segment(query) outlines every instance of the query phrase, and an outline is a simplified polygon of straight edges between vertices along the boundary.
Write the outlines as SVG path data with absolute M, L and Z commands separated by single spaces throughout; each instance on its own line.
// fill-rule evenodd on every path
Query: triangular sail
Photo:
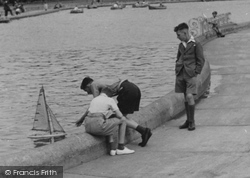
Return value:
M 32 130 L 44 131 L 55 132 L 65 132 L 61 125 L 60 125 L 52 111 L 46 103 L 45 97 L 45 93 L 43 87 L 40 90 L 38 99 L 36 111 L 35 115 L 34 122 Z M 53 130 L 52 128 L 53 126 Z
M 65 132 L 61 125 L 59 123 L 56 119 L 56 118 L 52 111 L 47 104 L 48 113 L 51 120 L 54 132 L 57 132 L 55 131 L 60 132 Z
M 45 99 L 44 92 L 43 86 L 40 90 L 38 99 L 37 104 L 37 105 L 34 121 L 32 130 L 49 131 L 50 129 L 49 123 L 47 118 L 46 103 L 44 97 Z

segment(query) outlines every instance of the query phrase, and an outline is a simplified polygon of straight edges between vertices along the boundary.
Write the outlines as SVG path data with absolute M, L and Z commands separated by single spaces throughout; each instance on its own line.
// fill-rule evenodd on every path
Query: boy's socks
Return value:
M 118 149 L 121 150 L 125 149 L 124 148 L 124 144 L 119 143 L 118 145 Z
M 135 130 L 138 131 L 142 136 L 145 132 L 146 130 L 146 128 L 142 127 L 143 126 L 138 125 Z
M 115 142 L 110 142 L 110 150 L 116 150 L 116 146 Z

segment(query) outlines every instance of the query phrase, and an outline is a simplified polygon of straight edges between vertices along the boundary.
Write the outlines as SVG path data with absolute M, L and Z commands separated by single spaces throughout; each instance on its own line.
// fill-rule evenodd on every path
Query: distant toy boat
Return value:
M 69 12 L 74 14 L 75 13 L 83 13 L 83 9 L 74 9 Z
M 52 111 L 49 107 L 46 102 L 45 96 L 45 92 L 43 87 L 41 87 L 39 94 L 36 110 L 33 126 L 32 130 L 40 131 L 44 131 L 48 133 L 49 134 L 37 134 L 29 136 L 28 138 L 35 139 L 45 139 L 52 138 L 54 141 L 54 138 L 58 137 L 62 137 L 66 135 L 65 131 L 56 119 L 56 118 Z
M 148 6 L 149 10 L 156 10 L 167 9 L 167 7 L 163 5 L 156 6 L 152 6 L 150 5 Z
M 116 7 L 113 6 L 110 8 L 111 10 L 122 9 L 126 7 L 126 4 L 122 4 Z
M 133 4 L 132 7 L 135 8 L 144 8 L 149 6 L 149 4 L 147 3 L 141 4 L 135 3 L 137 4 Z

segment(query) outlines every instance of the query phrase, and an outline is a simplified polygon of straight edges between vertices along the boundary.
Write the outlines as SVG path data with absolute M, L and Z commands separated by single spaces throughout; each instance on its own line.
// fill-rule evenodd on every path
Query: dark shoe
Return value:
M 218 33 L 217 36 L 220 37 L 224 37 L 226 36 L 221 33 Z
M 188 130 L 191 131 L 195 130 L 195 123 L 194 122 L 190 122 L 188 126 Z
M 146 130 L 144 134 L 142 136 L 142 141 L 143 142 L 139 143 L 139 146 L 143 147 L 146 146 L 147 143 L 150 137 L 152 136 L 151 129 L 147 128 L 146 129 Z
M 179 129 L 184 129 L 188 128 L 189 124 L 188 120 L 186 120 L 184 124 L 180 126 L 179 125 Z

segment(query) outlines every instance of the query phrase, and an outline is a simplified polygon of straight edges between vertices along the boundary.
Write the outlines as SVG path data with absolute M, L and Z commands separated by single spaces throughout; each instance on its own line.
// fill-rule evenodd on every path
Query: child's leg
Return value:
M 119 134 L 118 149 L 122 150 L 123 149 L 124 149 L 125 138 L 126 126 L 126 121 L 124 120 L 122 120 L 121 124 L 119 126 Z
M 119 155 L 130 154 L 136 152 L 133 150 L 131 150 L 124 146 L 125 140 L 126 123 L 126 121 L 124 120 L 122 120 L 122 122 L 119 126 L 119 134 L 118 149 L 116 150 L 116 154 Z
M 135 122 L 134 120 L 130 119 L 128 119 L 125 115 L 126 119 L 126 123 L 128 127 L 133 129 L 139 132 L 142 136 L 142 142 L 138 144 L 143 147 L 146 146 L 147 143 L 152 134 L 151 131 L 151 129 L 147 128 L 144 127 Z
M 108 139 L 110 146 L 110 150 L 116 150 L 116 146 L 114 140 L 113 135 L 109 135 L 108 138 Z

